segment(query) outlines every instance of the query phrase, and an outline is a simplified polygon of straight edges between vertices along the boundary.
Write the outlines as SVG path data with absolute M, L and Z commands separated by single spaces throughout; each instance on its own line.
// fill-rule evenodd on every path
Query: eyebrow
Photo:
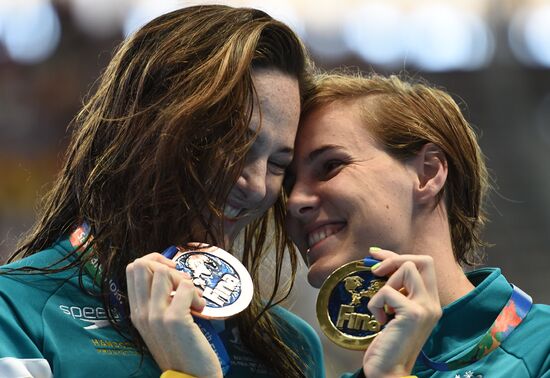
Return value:
M 324 153 L 330 150 L 339 149 L 343 148 L 337 145 L 330 144 L 328 145 L 324 145 L 321 147 L 313 151 L 308 155 L 308 159 L 310 162 L 314 160 Z
M 263 148 L 266 142 L 265 141 L 265 137 L 260 133 L 255 134 L 255 131 L 249 128 L 249 134 L 251 137 L 255 137 L 254 143 L 260 148 Z M 277 150 L 276 153 L 281 153 L 294 155 L 294 148 L 292 147 L 286 146 Z
M 293 155 L 294 153 L 294 149 L 290 147 L 285 147 L 277 151 L 277 153 L 282 153 L 289 154 Z

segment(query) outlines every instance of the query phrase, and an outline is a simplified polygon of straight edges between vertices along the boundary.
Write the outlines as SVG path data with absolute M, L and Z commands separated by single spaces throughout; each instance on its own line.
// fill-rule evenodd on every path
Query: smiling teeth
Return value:
M 340 225 L 337 226 L 333 225 L 330 225 L 323 227 L 308 235 L 308 246 L 311 247 L 320 241 L 326 238 L 331 235 L 336 233 L 341 230 L 342 226 Z
M 237 217 L 241 210 L 233 207 L 230 205 L 226 204 L 224 208 L 224 215 L 229 218 L 233 218 Z

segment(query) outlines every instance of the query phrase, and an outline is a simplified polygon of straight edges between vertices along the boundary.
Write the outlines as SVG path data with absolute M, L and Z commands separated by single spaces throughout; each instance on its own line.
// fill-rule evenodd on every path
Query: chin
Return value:
M 308 283 L 312 286 L 316 288 L 320 288 L 324 282 L 334 271 L 338 269 L 349 261 L 331 258 L 322 258 L 317 260 L 311 265 L 310 265 L 307 277 Z
M 223 240 L 223 245 L 219 246 L 220 247 L 223 249 L 228 250 L 232 247 L 235 241 L 235 236 L 231 234 L 232 235 L 224 235 Z
M 319 289 L 322 285 L 331 272 L 323 272 L 318 269 L 313 268 L 310 268 L 307 277 L 308 283 L 313 287 Z

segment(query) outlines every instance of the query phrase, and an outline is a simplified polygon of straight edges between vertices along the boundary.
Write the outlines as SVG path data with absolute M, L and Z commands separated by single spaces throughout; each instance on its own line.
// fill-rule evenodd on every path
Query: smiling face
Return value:
M 373 138 L 368 130 L 368 125 L 360 117 L 360 102 L 334 102 L 314 110 L 302 121 L 295 145 L 295 159 L 291 167 L 295 181 L 289 197 L 287 226 L 291 237 L 300 250 L 309 267 L 308 282 L 318 288 L 333 270 L 348 262 L 366 257 L 370 246 L 377 246 L 399 252 L 406 248 L 412 241 L 413 189 L 416 176 L 414 169 L 390 156 Z M 375 101 L 367 99 L 362 101 L 366 106 L 376 106 Z
M 254 133 L 259 130 L 255 140 L 245 159 L 244 167 L 229 195 L 224 210 L 224 239 L 225 245 L 231 245 L 241 230 L 251 222 L 264 214 L 274 203 L 280 194 L 283 179 L 287 166 L 292 162 L 294 142 L 298 126 L 300 110 L 300 98 L 298 81 L 295 79 L 276 70 L 264 69 L 253 72 L 253 80 L 258 99 L 255 103 L 249 129 Z

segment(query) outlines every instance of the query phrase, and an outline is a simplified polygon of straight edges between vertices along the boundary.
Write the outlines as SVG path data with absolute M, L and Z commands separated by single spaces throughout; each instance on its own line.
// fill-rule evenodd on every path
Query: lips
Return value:
M 224 209 L 224 217 L 229 220 L 236 220 L 236 219 L 243 209 L 233 206 L 229 204 L 225 204 Z
M 312 231 L 307 234 L 308 248 L 311 249 L 319 243 L 330 236 L 339 232 L 345 227 L 345 223 L 341 222 L 336 223 L 330 223 L 324 224 L 316 228 Z

